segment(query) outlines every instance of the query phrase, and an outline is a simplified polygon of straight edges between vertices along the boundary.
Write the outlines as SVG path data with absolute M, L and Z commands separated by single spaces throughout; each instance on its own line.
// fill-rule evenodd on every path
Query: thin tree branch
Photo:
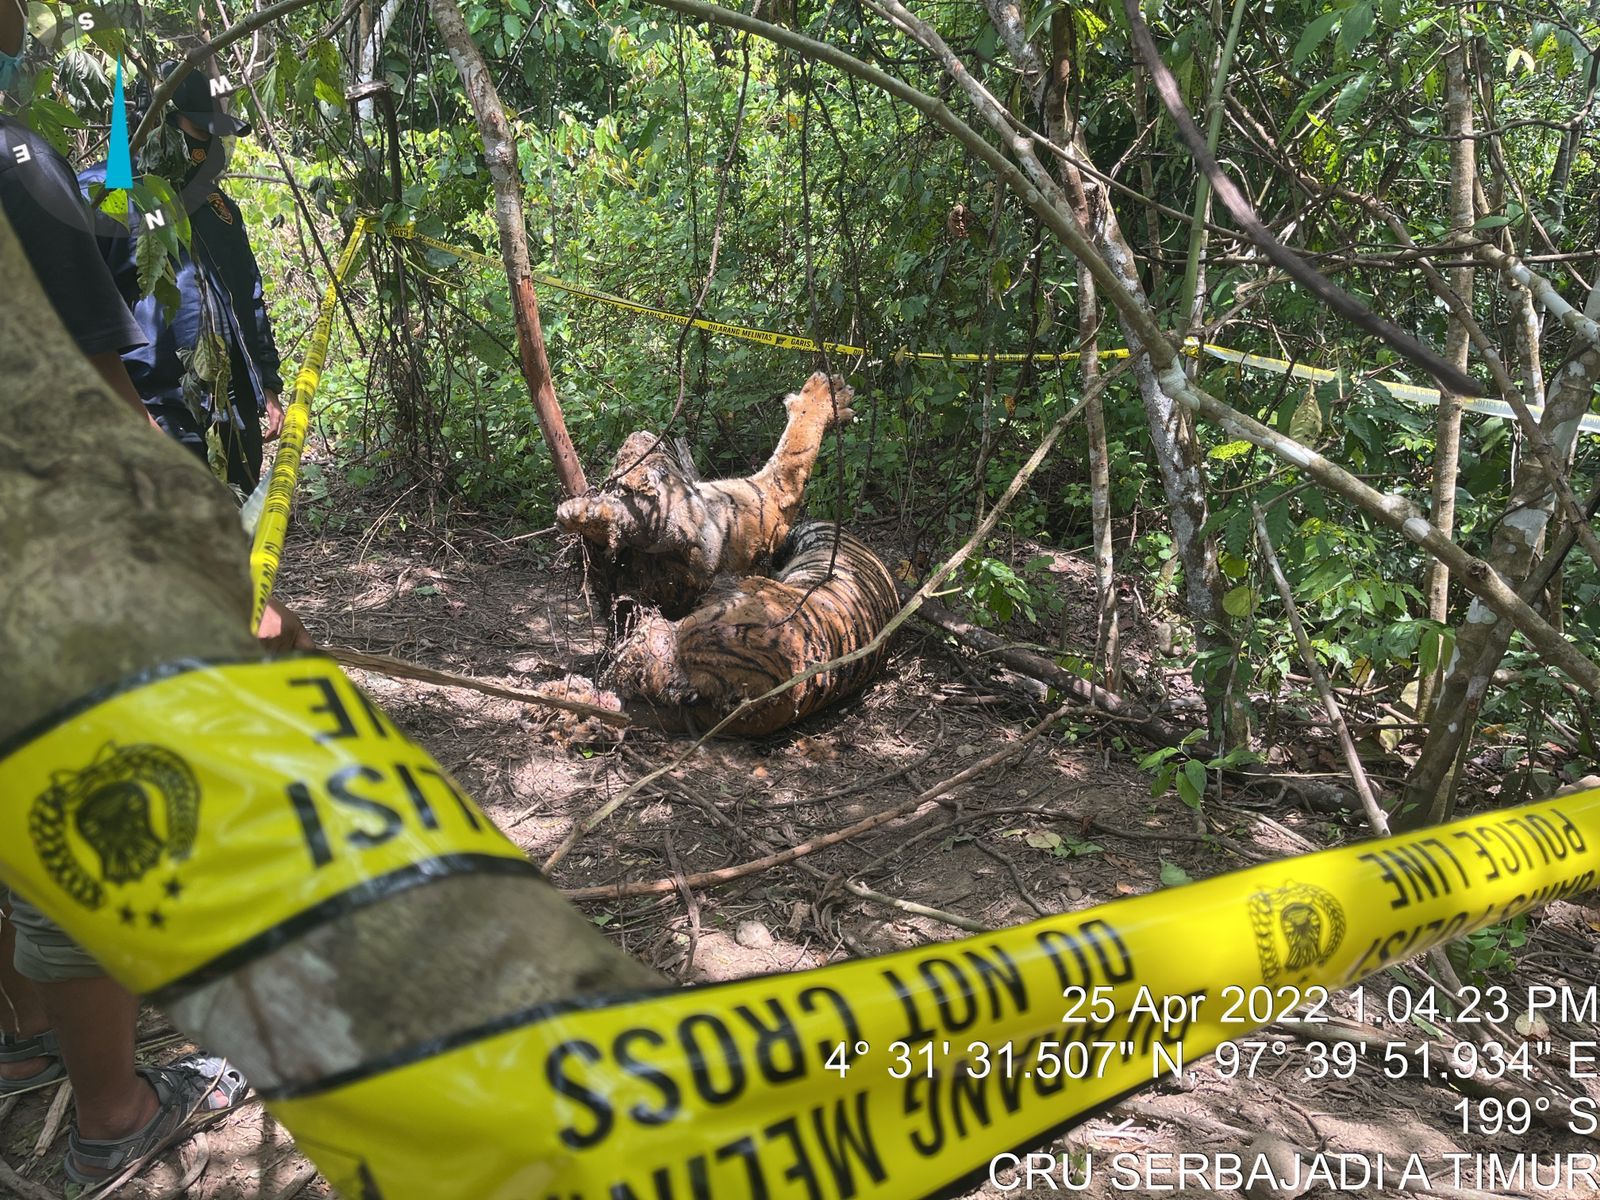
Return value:
M 319 0 L 278 0 L 245 18 L 211 41 L 189 50 L 166 79 L 154 89 L 149 107 L 129 140 L 130 154 L 136 153 L 163 118 L 162 112 L 186 76 L 215 52 L 235 42 L 277 19 L 310 5 Z

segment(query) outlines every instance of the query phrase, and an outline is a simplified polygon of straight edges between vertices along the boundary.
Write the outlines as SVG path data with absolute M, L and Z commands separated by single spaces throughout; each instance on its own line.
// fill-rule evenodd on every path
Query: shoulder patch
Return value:
M 235 218 L 222 193 L 214 191 L 208 195 L 207 199 L 212 208 L 220 218 L 230 225 L 235 223 Z

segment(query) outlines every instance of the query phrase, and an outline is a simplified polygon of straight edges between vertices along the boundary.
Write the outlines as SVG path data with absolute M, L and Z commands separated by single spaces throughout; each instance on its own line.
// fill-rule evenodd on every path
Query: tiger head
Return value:
M 556 525 L 565 533 L 576 533 L 614 555 L 624 542 L 634 544 L 657 534 L 660 521 L 659 505 L 639 504 L 634 498 L 657 499 L 663 495 L 673 474 L 668 452 L 658 436 L 642 431 L 630 434 L 617 454 L 616 464 L 621 469 L 602 490 L 591 489 L 587 494 L 563 501 L 556 509 Z
M 686 699 L 689 685 L 678 661 L 676 624 L 657 614 L 642 617 L 618 648 L 612 662 L 605 672 L 601 682 L 623 694 L 679 701 Z
M 799 392 L 790 394 L 785 400 L 785 408 L 791 422 L 816 422 L 823 430 L 834 424 L 843 425 L 853 419 L 853 411 L 850 406 L 854 392 L 841 376 L 833 375 L 830 393 L 830 378 L 825 372 L 817 371 L 809 378 Z

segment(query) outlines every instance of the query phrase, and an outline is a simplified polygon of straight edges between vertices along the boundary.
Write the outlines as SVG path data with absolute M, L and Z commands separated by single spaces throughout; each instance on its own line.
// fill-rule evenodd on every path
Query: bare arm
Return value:
M 126 370 L 120 355 L 114 350 L 88 356 L 90 362 L 114 393 L 133 407 L 143 422 L 156 427 L 156 422 L 144 405 Z M 0 12 L 4 11 L 10 0 L 0 0 Z

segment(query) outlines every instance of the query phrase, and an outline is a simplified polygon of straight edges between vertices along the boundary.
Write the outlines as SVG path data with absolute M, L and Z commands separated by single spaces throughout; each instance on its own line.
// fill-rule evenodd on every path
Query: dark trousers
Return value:
M 237 486 L 248 496 L 259 482 L 262 461 L 263 447 L 259 418 L 251 416 L 242 430 L 226 423 L 216 427 L 226 456 L 228 482 Z M 196 455 L 204 463 L 208 461 L 205 431 L 185 404 L 172 402 L 146 402 L 146 407 L 165 432 Z

